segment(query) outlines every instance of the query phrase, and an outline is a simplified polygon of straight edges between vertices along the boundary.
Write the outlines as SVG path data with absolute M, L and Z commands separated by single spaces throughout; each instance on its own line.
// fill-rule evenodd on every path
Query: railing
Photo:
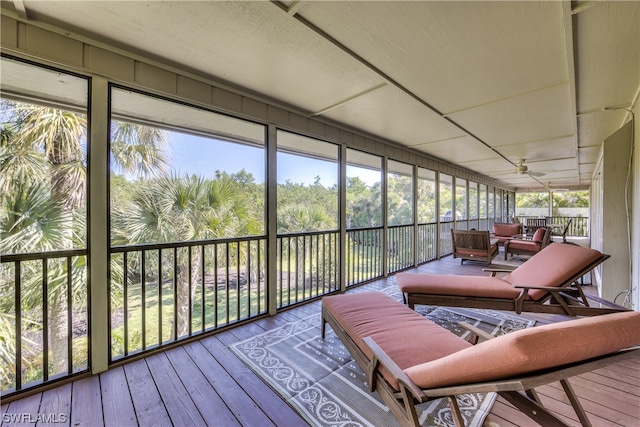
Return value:
M 414 266 L 413 241 L 413 225 L 402 225 L 400 226 L 392 226 L 388 227 L 388 273 L 396 272 Z
M 383 227 L 375 228 L 355 229 L 347 231 L 345 262 L 346 260 L 345 276 L 346 286 L 349 287 L 375 279 L 383 276 L 383 253 L 382 249 L 383 235 Z
M 109 291 L 109 361 L 113 362 L 190 337 L 262 315 L 267 312 L 266 267 L 266 237 L 241 238 L 118 247 L 111 248 L 111 277 Z M 1 381 L 3 397 L 62 377 L 87 371 L 89 362 L 87 250 L 73 250 L 41 253 L 7 255 L 1 256 L 0 287 L 1 306 L 0 319 L 2 375 Z M 414 227 L 409 225 L 387 227 L 387 252 L 382 251 L 383 227 L 348 230 L 345 248 L 345 279 L 347 288 L 367 281 L 452 253 L 450 231 L 454 225 L 453 221 L 418 225 L 415 260 L 413 250 Z M 339 231 L 278 235 L 276 261 L 276 307 L 281 308 L 300 303 L 339 290 Z M 552 217 L 547 220 L 563 227 L 572 219 L 567 236 L 588 236 L 589 217 Z M 383 271 L 384 255 L 387 261 L 387 272 Z M 478 226 L 491 221 L 479 219 Z M 440 241 L 435 237 L 439 225 Z
M 567 231 L 566 236 L 577 237 L 589 237 L 589 229 L 590 217 L 578 217 L 556 216 L 546 217 L 547 224 L 553 224 L 558 226 L 554 231 L 555 235 L 561 233 L 569 222 L 572 221 Z M 521 223 L 526 224 L 528 218 L 539 218 L 534 216 L 518 216 L 518 219 Z
M 569 222 L 570 220 L 571 222 L 567 231 L 566 236 L 579 237 L 589 237 L 589 227 L 590 219 L 587 217 L 572 217 L 554 216 L 547 218 L 547 223 L 555 224 L 559 226 L 558 228 L 553 231 L 557 234 L 562 234 L 562 232 Z
M 433 260 L 437 258 L 437 224 L 435 223 L 418 224 L 418 231 L 417 252 L 416 263 L 421 264 Z
M 440 239 L 439 243 L 440 247 L 440 257 L 445 256 L 453 253 L 453 248 L 451 238 L 451 231 L 454 227 L 454 222 L 452 221 L 440 222 Z
M 246 237 L 242 238 L 111 247 L 111 264 L 109 336 L 111 341 L 109 358 L 111 362 L 177 341 L 266 313 L 267 307 L 267 297 L 265 285 L 265 237 Z
M 297 233 L 278 236 L 277 275 L 277 307 L 281 308 L 312 299 L 339 289 L 338 276 L 340 255 L 339 246 L 339 231 L 328 231 L 327 232 Z
M 3 397 L 37 385 L 47 383 L 62 377 L 87 371 L 90 344 L 88 330 L 89 316 L 87 311 L 89 294 L 86 265 L 87 251 L 82 249 L 38 253 L 3 255 L 0 259 L 0 333 L 2 341 L 0 345 L 0 385 Z

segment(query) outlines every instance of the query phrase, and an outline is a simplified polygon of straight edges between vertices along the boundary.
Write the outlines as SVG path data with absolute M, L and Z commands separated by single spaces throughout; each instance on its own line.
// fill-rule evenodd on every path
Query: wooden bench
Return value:
M 640 313 L 631 311 L 574 320 L 517 331 L 493 339 L 470 325 L 463 325 L 473 333 L 468 342 L 380 292 L 365 292 L 324 297 L 322 301 L 322 338 L 328 323 L 367 376 L 370 390 L 376 390 L 402 425 L 419 425 L 414 405 L 438 398 L 447 398 L 457 425 L 464 426 L 464 420 L 459 410 L 455 396 L 459 394 L 496 392 L 541 425 L 550 426 L 565 426 L 564 422 L 541 405 L 534 388 L 560 380 L 583 426 L 590 424 L 567 378 L 639 355 L 640 347 L 627 348 L 640 344 Z

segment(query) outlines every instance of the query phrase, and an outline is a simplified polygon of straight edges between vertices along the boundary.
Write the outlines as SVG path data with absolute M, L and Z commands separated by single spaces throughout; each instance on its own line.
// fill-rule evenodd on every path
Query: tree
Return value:
M 0 186 L 5 196 L 3 203 L 0 251 L 4 253 L 61 250 L 86 245 L 84 218 L 86 191 L 86 118 L 85 114 L 37 105 L 6 101 L 2 102 L 2 115 L 8 119 L 3 128 L 0 156 Z M 149 174 L 162 170 L 166 163 L 163 150 L 166 140 L 162 132 L 152 128 L 113 121 L 111 127 L 113 165 L 132 174 Z M 67 330 L 67 306 L 64 290 L 65 280 L 49 279 L 50 307 L 48 315 L 51 329 L 53 375 L 67 371 L 66 335 L 72 332 Z M 33 213 L 35 208 L 25 209 L 31 205 L 44 212 L 56 212 L 55 218 L 45 221 L 35 222 Z M 79 300 L 86 300 L 85 280 L 75 280 L 73 295 L 82 296 Z M 25 282 L 25 295 L 41 295 L 42 289 L 35 284 L 29 289 Z M 74 278 L 86 276 L 85 265 L 77 265 L 84 270 L 74 272 Z M 54 276 L 61 271 L 53 271 Z
M 141 181 L 132 187 L 131 200 L 124 203 L 114 203 L 112 215 L 112 245 L 127 245 L 149 243 L 178 242 L 254 235 L 262 231 L 263 225 L 251 207 L 250 201 L 242 191 L 238 191 L 238 185 L 250 185 L 246 181 L 239 183 L 226 174 L 218 174 L 219 178 L 212 181 L 196 176 L 170 174 L 146 181 Z M 179 337 L 187 335 L 189 331 L 189 292 L 194 302 L 194 294 L 196 287 L 189 282 L 189 269 L 193 278 L 201 277 L 200 251 L 193 251 L 190 265 L 187 252 L 177 251 L 178 270 L 174 272 L 178 289 L 178 299 L 175 303 L 175 308 L 178 312 L 178 324 L 174 326 Z M 243 249 L 240 253 L 241 259 L 235 260 L 239 264 L 246 255 Z M 220 263 L 225 262 L 225 257 L 220 252 Z M 158 277 L 158 287 L 162 282 L 163 277 Z

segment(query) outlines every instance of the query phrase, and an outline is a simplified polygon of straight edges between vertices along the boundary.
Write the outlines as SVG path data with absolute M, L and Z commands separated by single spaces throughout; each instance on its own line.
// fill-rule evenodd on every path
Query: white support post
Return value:
M 109 157 L 108 131 L 109 127 L 108 94 L 108 82 L 106 78 L 94 75 L 91 82 L 90 129 L 88 148 L 88 159 L 89 187 L 88 204 L 89 216 L 88 257 L 90 292 L 90 310 L 91 370 L 93 374 L 108 370 L 108 347 L 110 342 L 108 334 L 108 309 L 109 251 L 109 238 L 108 219 L 109 205 L 108 201 Z

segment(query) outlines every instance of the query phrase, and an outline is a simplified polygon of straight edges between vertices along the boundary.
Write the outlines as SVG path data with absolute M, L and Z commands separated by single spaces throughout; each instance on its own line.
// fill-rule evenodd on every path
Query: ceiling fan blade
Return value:
M 545 175 L 547 174 L 543 172 L 537 172 L 533 171 L 532 173 L 530 170 L 529 175 L 536 177 L 541 177 Z

